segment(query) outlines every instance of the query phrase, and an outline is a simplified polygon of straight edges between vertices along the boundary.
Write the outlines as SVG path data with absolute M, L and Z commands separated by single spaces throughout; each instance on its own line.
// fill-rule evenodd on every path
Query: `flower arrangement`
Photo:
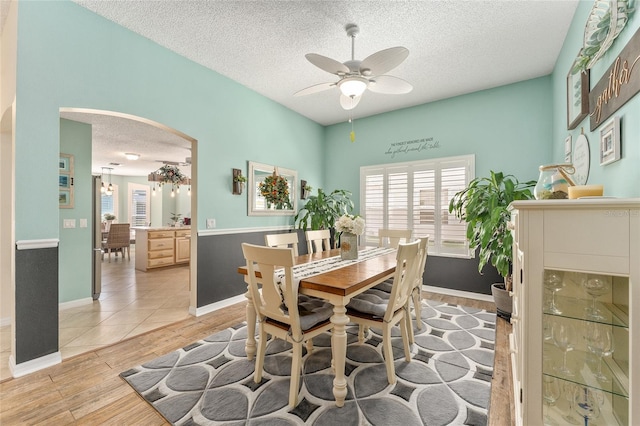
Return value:
M 170 183 L 174 185 L 178 185 L 184 182 L 187 178 L 176 166 L 165 164 L 156 172 L 161 178 L 161 184 Z
M 276 209 L 292 209 L 292 207 L 289 195 L 289 186 L 287 181 L 284 177 L 277 175 L 274 170 L 274 173 L 266 177 L 263 182 L 259 183 L 259 189 L 261 194 L 265 199 L 267 203 L 267 207 L 274 205 Z
M 357 235 L 363 235 L 365 228 L 365 222 L 363 218 L 358 215 L 354 215 L 344 214 L 337 220 L 335 224 L 335 228 L 337 232 L 342 232 L 349 233 Z

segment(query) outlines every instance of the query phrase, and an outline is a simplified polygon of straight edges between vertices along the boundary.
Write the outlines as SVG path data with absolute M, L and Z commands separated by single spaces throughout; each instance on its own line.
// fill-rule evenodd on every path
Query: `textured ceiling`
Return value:
M 353 112 L 355 119 L 551 74 L 579 0 L 423 1 L 279 1 L 73 0 L 78 4 L 204 66 L 216 71 L 273 100 L 323 125 L 347 121 L 350 115 L 340 107 L 338 88 L 302 97 L 292 96 L 299 90 L 315 84 L 336 81 L 338 77 L 318 69 L 304 58 L 305 53 L 317 53 L 343 62 L 350 59 L 351 43 L 344 30 L 346 23 L 357 23 L 361 30 L 355 42 L 355 59 L 361 59 L 380 50 L 402 45 L 411 52 L 405 61 L 389 73 L 410 82 L 414 88 L 410 94 L 388 95 L 366 92 Z

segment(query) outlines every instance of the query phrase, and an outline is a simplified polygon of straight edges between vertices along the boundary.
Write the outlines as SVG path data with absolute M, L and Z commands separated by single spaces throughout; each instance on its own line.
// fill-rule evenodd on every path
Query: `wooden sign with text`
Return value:
M 589 93 L 590 130 L 593 131 L 640 91 L 640 28 L 631 39 L 599 81 Z

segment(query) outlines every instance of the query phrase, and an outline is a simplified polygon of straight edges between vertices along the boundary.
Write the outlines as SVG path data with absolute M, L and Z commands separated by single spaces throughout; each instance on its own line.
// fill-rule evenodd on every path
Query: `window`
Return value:
M 465 188 L 475 174 L 475 155 L 462 156 L 374 166 L 365 166 L 360 168 L 361 201 L 361 212 L 366 222 L 364 244 L 375 246 L 378 242 L 378 232 L 379 228 L 398 229 L 412 229 L 414 238 L 429 234 L 429 254 L 456 257 L 472 257 L 466 237 L 466 224 L 448 212 L 449 202 L 455 193 Z
M 150 205 L 149 186 L 131 183 L 128 184 L 129 199 L 128 208 L 131 227 L 136 227 L 147 226 L 150 221 Z
M 118 215 L 118 185 L 113 185 L 113 191 L 112 195 L 108 195 L 104 193 L 101 193 L 101 216 L 104 220 L 104 214 L 110 213 L 116 216 L 116 221 L 124 222 L 119 220 Z

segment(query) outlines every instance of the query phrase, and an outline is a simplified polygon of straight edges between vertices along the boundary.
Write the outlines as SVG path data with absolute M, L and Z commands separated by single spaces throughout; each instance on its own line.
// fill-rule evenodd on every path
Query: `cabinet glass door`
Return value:
M 614 425 L 628 425 L 629 399 L 629 278 L 617 276 L 554 270 L 546 269 L 543 276 L 544 292 L 543 321 L 543 411 L 545 424 Z

